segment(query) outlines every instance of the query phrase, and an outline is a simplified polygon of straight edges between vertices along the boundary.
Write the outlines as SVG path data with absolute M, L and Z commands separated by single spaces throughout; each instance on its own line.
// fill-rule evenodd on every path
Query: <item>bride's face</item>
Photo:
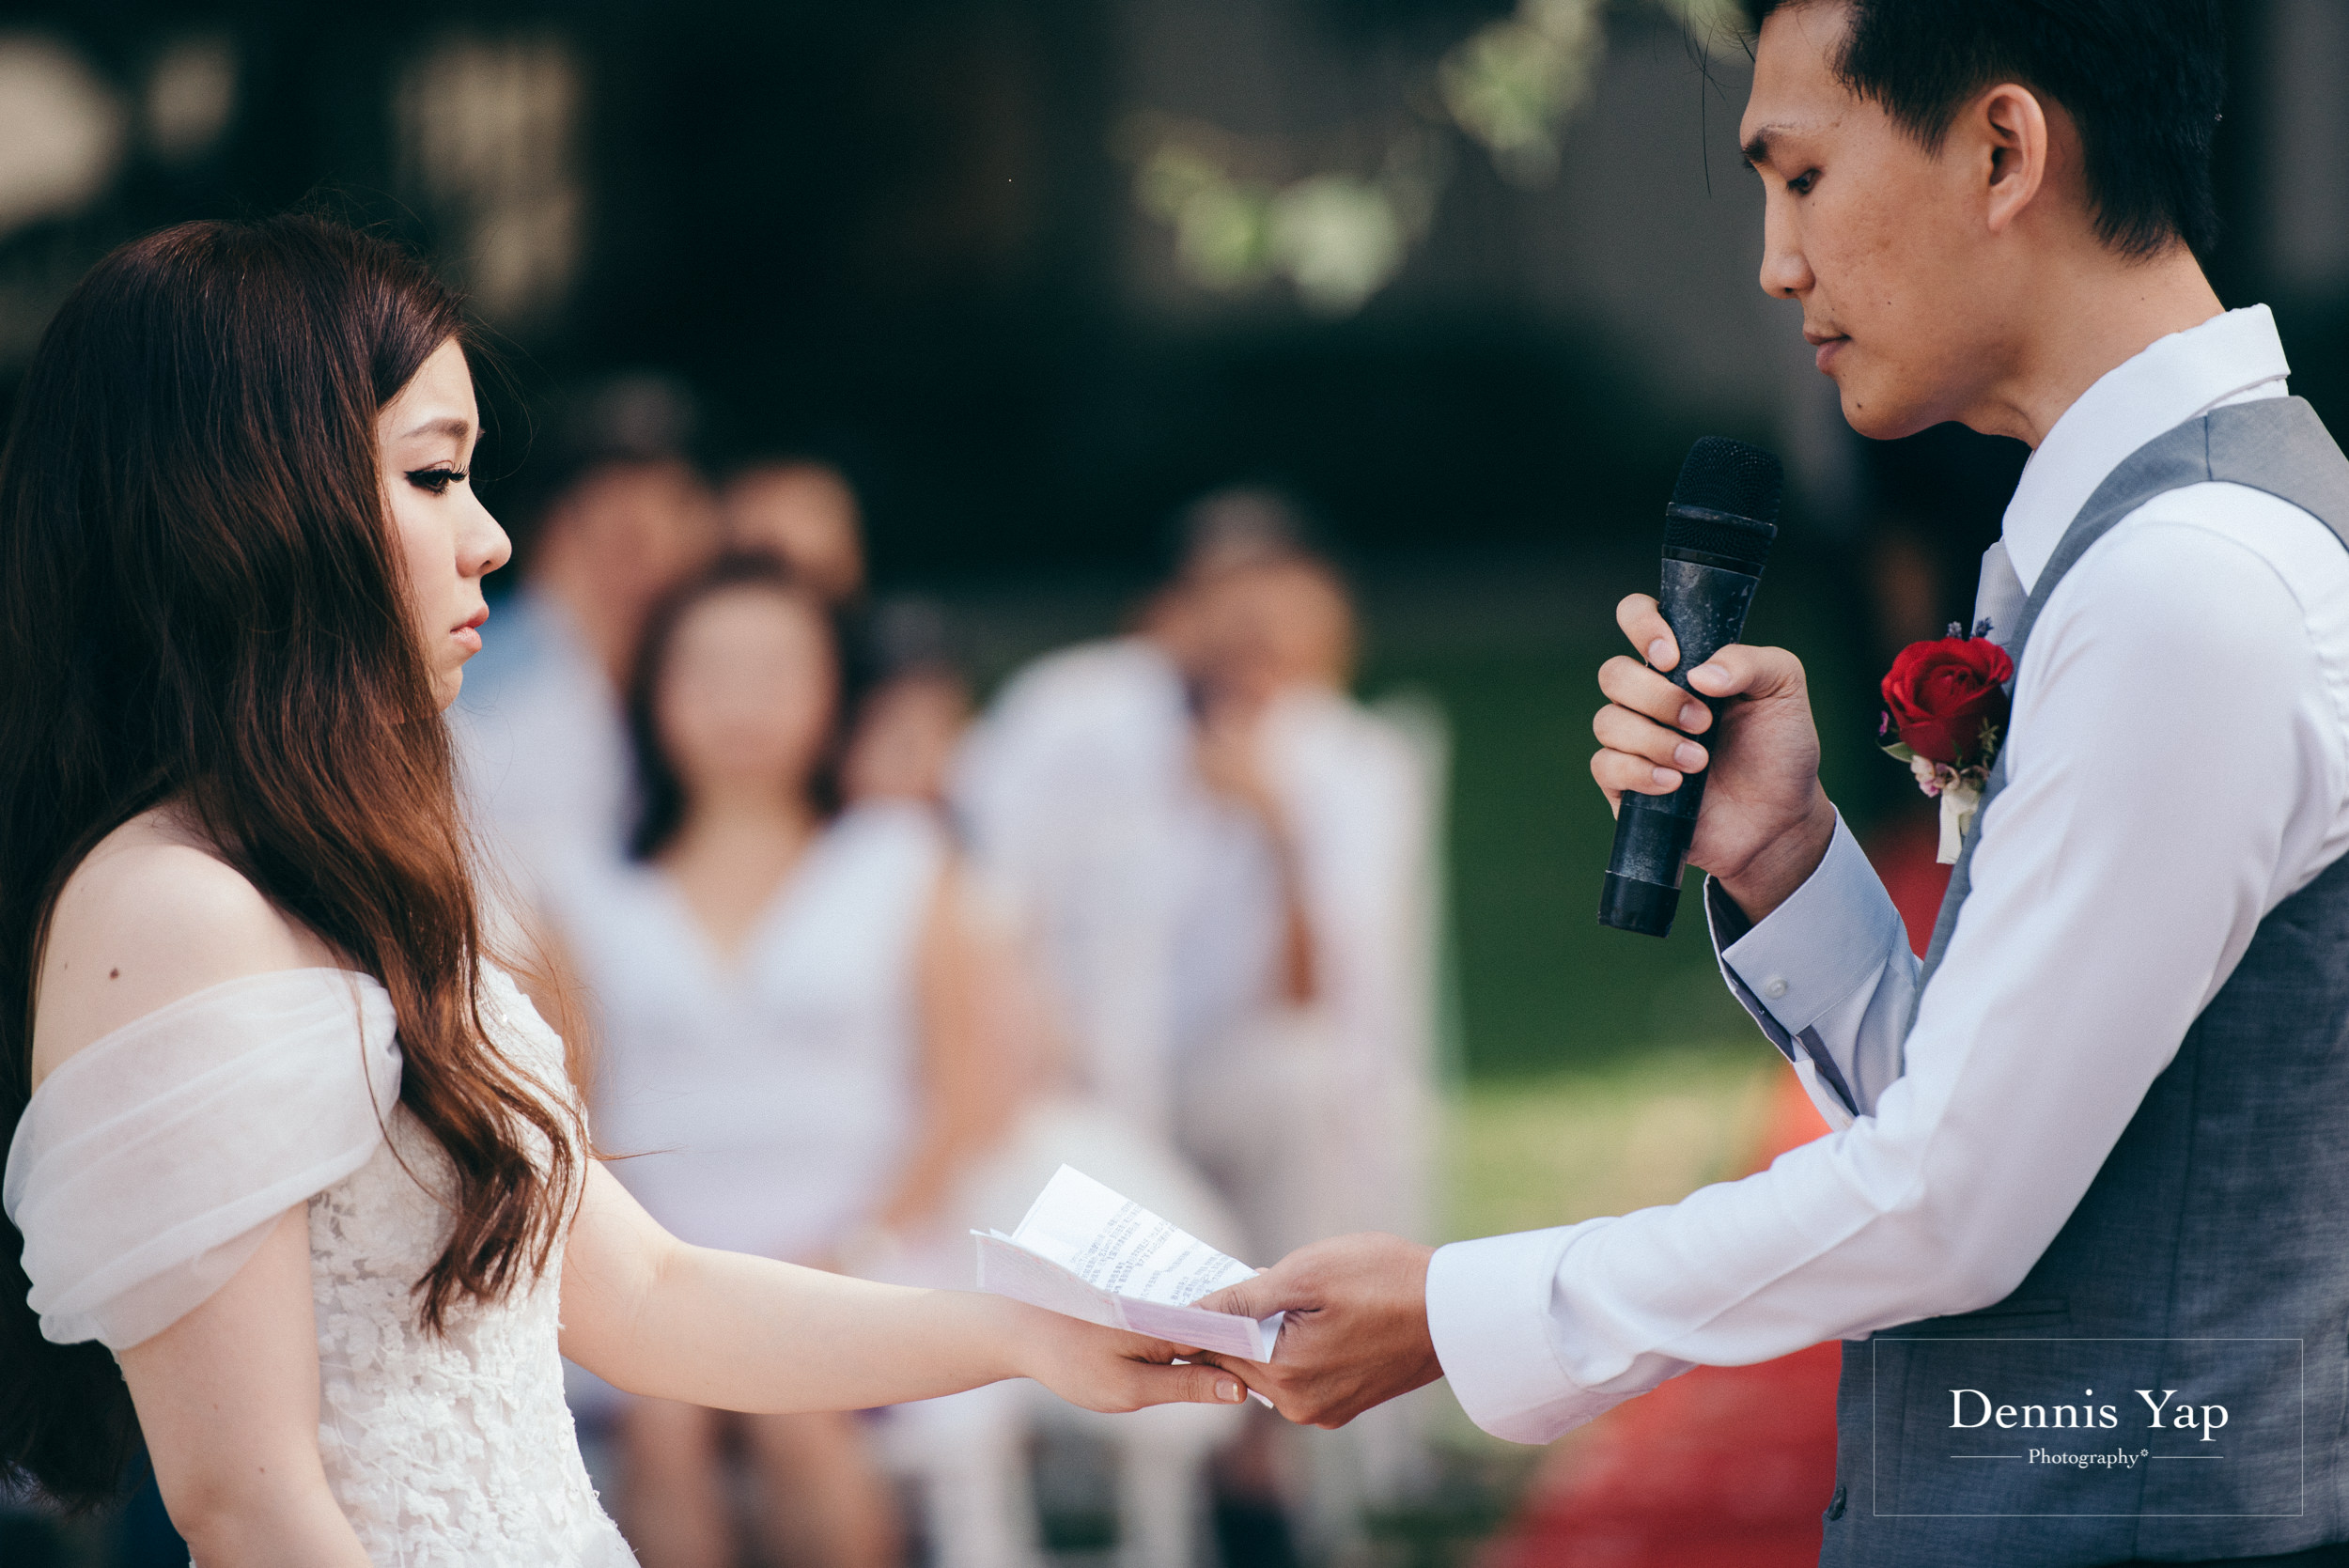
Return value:
M 463 663 L 481 648 L 481 627 L 488 614 L 481 580 L 508 560 L 511 543 L 474 494 L 468 474 L 480 428 L 471 373 L 458 342 L 443 344 L 378 415 L 378 442 L 383 489 L 405 569 L 408 594 L 437 702 L 445 708 L 460 691 Z

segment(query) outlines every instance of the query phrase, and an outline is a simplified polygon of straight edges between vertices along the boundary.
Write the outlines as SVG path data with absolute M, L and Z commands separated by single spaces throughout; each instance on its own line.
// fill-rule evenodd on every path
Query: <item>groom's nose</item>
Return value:
M 1791 210 L 1791 198 L 1781 192 L 1766 195 L 1764 252 L 1759 277 L 1761 288 L 1774 298 L 1796 299 L 1809 292 L 1814 282 Z

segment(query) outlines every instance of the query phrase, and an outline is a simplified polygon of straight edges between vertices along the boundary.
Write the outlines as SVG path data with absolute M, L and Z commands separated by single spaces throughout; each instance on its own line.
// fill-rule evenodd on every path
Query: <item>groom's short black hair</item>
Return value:
M 2197 254 L 2206 255 L 2217 241 L 2217 223 L 2211 177 L 2211 147 L 2225 90 L 2220 0 L 1846 0 L 1850 23 L 1836 70 L 1854 93 L 1875 101 L 1930 151 L 1937 147 L 1969 97 L 2000 81 L 2019 82 L 2067 110 L 2083 142 L 2087 188 L 2102 241 L 2125 255 L 2150 257 L 2181 237 Z M 1749 0 L 1756 27 L 1775 10 L 1825 0 Z

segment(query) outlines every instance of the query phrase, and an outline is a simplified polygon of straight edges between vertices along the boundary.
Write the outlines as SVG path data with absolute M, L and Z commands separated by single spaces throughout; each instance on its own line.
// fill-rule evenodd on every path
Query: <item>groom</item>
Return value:
M 1618 617 L 1638 652 L 1604 667 L 1594 774 L 1611 800 L 1713 771 L 1694 846 L 1723 975 L 1837 1130 L 1754 1176 L 1631 1216 L 1427 1250 L 1384 1235 L 1309 1246 L 1211 1305 L 1293 1315 L 1270 1367 L 1227 1362 L 1295 1420 L 1330 1426 L 1440 1374 L 1486 1431 L 1541 1443 L 1694 1365 L 1753 1363 L 1830 1337 L 1847 1341 L 1824 1561 L 1905 1568 L 2080 1568 L 2132 1561 L 2341 1562 L 2349 1534 L 2349 466 L 2306 405 L 2286 396 L 2287 363 L 2264 307 L 2224 312 L 2195 259 L 2214 238 L 2208 155 L 2223 86 L 2216 0 L 1764 0 L 1744 143 L 1766 201 L 1763 287 L 1803 305 L 1805 334 L 1857 430 L 1888 439 L 1952 419 L 2035 448 L 1983 570 L 1978 613 L 2017 664 L 2011 722 L 1925 964 L 1913 959 L 1893 906 L 1822 790 L 1802 665 L 1783 649 L 1726 648 L 1689 678 L 1723 706 L 1718 724 L 1660 675 L 1678 653 L 1651 599 L 1626 599 Z

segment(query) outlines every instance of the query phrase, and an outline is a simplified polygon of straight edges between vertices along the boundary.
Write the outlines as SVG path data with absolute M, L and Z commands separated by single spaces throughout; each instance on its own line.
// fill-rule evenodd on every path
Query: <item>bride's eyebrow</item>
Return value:
M 428 434 L 447 434 L 461 442 L 472 434 L 473 427 L 469 420 L 452 415 L 428 421 L 404 433 L 402 440 Z

